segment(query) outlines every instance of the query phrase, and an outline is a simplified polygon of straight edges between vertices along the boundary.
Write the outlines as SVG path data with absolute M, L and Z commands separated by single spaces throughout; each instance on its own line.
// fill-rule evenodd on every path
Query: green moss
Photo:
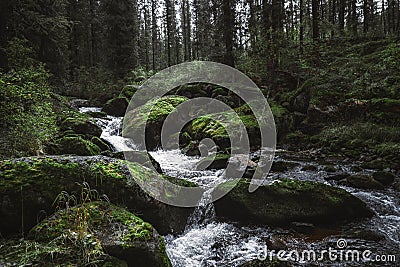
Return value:
M 91 202 L 78 206 L 70 208 L 72 209 L 62 211 L 57 213 L 49 219 L 44 221 L 34 228 L 32 230 L 29 235 L 35 238 L 36 240 L 45 241 L 53 240 L 63 234 L 70 235 L 74 233 L 79 233 L 80 231 L 84 231 L 84 236 L 88 234 L 87 230 L 95 231 L 98 229 L 105 227 L 109 227 L 110 223 L 119 223 L 125 230 L 121 236 L 121 240 L 124 246 L 130 246 L 136 241 L 146 241 L 151 239 L 153 228 L 150 224 L 143 221 L 143 220 L 122 208 L 110 204 L 105 202 Z
M 72 208 L 60 211 L 33 228 L 29 234 L 29 238 L 34 239 L 39 248 L 43 247 L 47 242 L 50 245 L 40 250 L 40 261 L 46 263 L 51 263 L 66 264 L 70 262 L 76 262 L 85 263 L 96 262 L 105 264 L 112 259 L 105 252 L 103 248 L 103 241 L 108 242 L 112 241 L 116 245 L 121 246 L 121 250 L 126 249 L 140 250 L 146 246 L 147 242 L 151 242 L 157 234 L 152 226 L 138 217 L 124 209 L 105 202 L 89 202 Z M 168 257 L 166 256 L 164 244 L 161 237 L 156 239 L 156 245 L 160 246 L 156 251 L 155 259 L 158 258 L 165 262 L 165 266 L 170 266 Z M 58 254 L 50 259 L 42 257 L 48 254 L 50 249 L 58 252 Z M 37 257 L 30 257 L 30 260 L 37 259 Z M 33 256 L 38 256 L 34 252 Z
M 250 184 L 249 180 L 241 179 L 233 189 L 223 199 L 216 201 L 216 210 L 217 214 L 241 221 L 273 225 L 284 225 L 294 221 L 309 222 L 315 224 L 332 224 L 338 221 L 347 219 L 367 216 L 371 216 L 371 212 L 364 203 L 342 189 L 315 182 L 284 179 L 275 182 L 270 185 L 262 186 L 253 193 L 248 193 L 248 188 Z M 237 180 L 233 180 L 219 185 L 216 189 L 217 191 L 227 192 Z M 231 207 L 235 207 L 233 211 Z
M 100 266 L 109 262 L 116 262 L 106 255 L 97 245 L 97 241 L 90 236 L 87 236 L 85 240 L 80 243 L 74 242 L 68 239 L 60 238 L 49 243 L 46 243 L 29 240 L 16 240 L 0 241 L 2 243 L 0 247 L 0 261 L 7 266 L 40 266 L 49 267 L 58 266 L 62 267 L 79 266 L 83 266 L 95 263 Z M 78 250 L 78 246 L 82 248 L 82 250 Z M 119 265 L 111 265 L 114 266 L 121 266 Z
M 62 138 L 56 141 L 56 154 L 70 154 L 82 156 L 90 156 L 99 155 L 101 151 L 99 147 L 95 144 L 90 141 L 85 139 L 78 135 L 72 136 L 71 135 Z
M 9 160 L 0 162 L 0 192 L 3 191 L 28 187 L 35 186 L 41 186 L 50 190 L 59 188 L 58 184 L 54 182 L 57 177 L 67 177 L 70 175 L 74 176 L 79 175 L 78 168 L 79 170 L 79 165 L 75 163 L 69 162 L 64 163 L 58 162 L 50 158 L 32 158 L 30 162 L 21 161 L 15 162 Z
M 398 144 L 400 141 L 400 137 L 397 133 L 400 131 L 399 127 L 382 125 L 371 123 L 355 123 L 351 124 L 339 124 L 327 127 L 315 138 L 321 146 L 330 151 L 338 151 L 344 148 L 349 150 L 358 151 L 364 154 L 366 149 L 385 156 L 398 158 Z
M 125 116 L 123 134 L 129 134 L 129 136 L 136 136 L 136 133 L 142 129 L 146 125 L 150 127 L 154 127 L 156 129 L 161 129 L 162 124 L 169 114 L 174 111 L 177 106 L 183 102 L 187 101 L 187 98 L 175 96 L 168 97 L 164 97 L 158 100 L 154 100 L 147 103 L 131 111 Z
M 124 97 L 128 99 L 131 99 L 133 96 L 137 91 L 139 87 L 136 85 L 127 85 L 126 87 L 125 85 L 120 94 L 120 97 Z

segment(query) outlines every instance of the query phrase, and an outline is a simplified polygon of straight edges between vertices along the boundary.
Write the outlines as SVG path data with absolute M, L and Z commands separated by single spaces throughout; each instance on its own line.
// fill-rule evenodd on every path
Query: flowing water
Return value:
M 302 251 L 312 249 L 319 251 L 331 248 L 337 249 L 336 242 L 340 239 L 345 239 L 348 243 L 346 249 L 367 250 L 372 251 L 372 255 L 395 255 L 397 262 L 378 263 L 352 262 L 346 265 L 342 262 L 332 261 L 328 258 L 316 263 L 316 266 L 400 266 L 400 193 L 394 189 L 376 190 L 363 190 L 338 185 L 363 200 L 378 214 L 364 223 L 350 224 L 338 229 L 317 229 L 313 233 L 303 234 L 287 229 L 264 227 L 246 227 L 234 222 L 225 222 L 217 221 L 213 204 L 205 204 L 210 196 L 210 191 L 206 191 L 200 203 L 188 220 L 186 228 L 182 234 L 165 236 L 167 252 L 173 266 L 180 267 L 213 266 L 239 266 L 246 262 L 256 259 L 264 250 L 266 246 L 279 249 Z M 160 150 L 150 153 L 159 162 L 164 172 L 168 175 L 192 181 L 204 187 L 223 179 L 224 170 L 196 171 L 195 167 L 200 158 L 184 156 L 179 150 L 164 151 Z M 95 120 L 103 129 L 102 138 L 109 142 L 116 152 L 137 149 L 134 144 L 121 136 L 121 130 L 122 118 L 108 117 Z M 280 160 L 290 161 L 296 166 L 289 171 L 268 175 L 271 180 L 286 177 L 302 180 L 309 180 L 327 183 L 324 179 L 328 174 L 320 167 L 314 171 L 301 171 L 302 166 L 310 163 L 318 165 L 306 159 L 289 160 L 283 155 Z M 351 173 L 351 164 L 339 163 L 335 165 L 339 170 Z M 308 262 L 291 262 L 296 266 L 309 266 Z M 83 108 L 80 112 L 99 111 L 94 108 Z

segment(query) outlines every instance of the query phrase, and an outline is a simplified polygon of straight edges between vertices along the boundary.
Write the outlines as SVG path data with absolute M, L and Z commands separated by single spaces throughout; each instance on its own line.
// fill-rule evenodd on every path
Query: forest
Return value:
M 400 0 L 0 0 L 0 266 L 167 266 L 180 267 L 205 266 L 263 267 L 272 266 L 397 266 L 400 258 Z M 132 106 L 132 98 L 144 96 L 153 78 L 165 77 L 166 86 L 180 79 L 179 75 L 168 77 L 158 75 L 166 69 L 186 62 L 201 68 L 212 62 L 221 63 L 234 69 L 249 78 L 269 104 L 262 118 L 274 117 L 274 135 L 273 160 L 264 163 L 262 126 L 250 103 L 226 87 L 217 84 L 198 82 L 180 85 L 158 99 Z M 231 112 L 217 111 L 191 119 L 176 133 L 179 139 L 178 149 L 164 148 L 162 141 L 163 124 L 184 105 L 199 98 L 215 99 L 229 107 Z M 238 127 L 243 125 L 249 140 L 249 154 L 237 153 L 228 128 L 219 120 L 229 121 L 234 135 L 243 136 Z M 173 199 L 181 198 L 191 189 L 201 189 L 196 205 L 170 205 Z M 255 192 L 251 192 L 251 178 L 261 174 L 266 179 Z M 330 249 L 343 252 L 340 257 L 323 257 L 319 252 Z M 141 145 L 141 129 L 145 129 L 145 144 Z M 147 183 L 155 192 L 149 192 L 142 185 Z M 294 252 L 288 257 L 282 257 L 286 252 Z

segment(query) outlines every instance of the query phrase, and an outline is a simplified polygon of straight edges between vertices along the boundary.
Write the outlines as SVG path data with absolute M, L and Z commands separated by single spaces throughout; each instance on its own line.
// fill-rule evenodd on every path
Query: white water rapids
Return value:
M 257 256 L 270 240 L 277 240 L 285 244 L 286 248 L 292 250 L 312 249 L 319 250 L 327 249 L 339 239 L 345 232 L 331 235 L 327 234 L 317 238 L 295 233 L 289 230 L 274 228 L 245 227 L 232 222 L 220 222 L 215 217 L 213 204 L 204 205 L 201 202 L 189 219 L 184 233 L 177 235 L 169 235 L 164 237 L 166 243 L 167 253 L 174 267 L 221 266 L 240 266 L 244 263 L 257 258 Z M 400 204 L 399 193 L 389 189 L 383 192 L 366 190 L 354 189 L 343 187 L 366 202 L 378 215 L 360 225 L 349 225 L 347 231 L 354 232 L 360 229 L 370 231 L 377 235 L 383 236 L 382 240 L 366 240 L 352 236 L 346 237 L 349 246 L 353 249 L 368 249 L 377 254 L 396 254 L 400 263 Z M 160 150 L 150 154 L 159 162 L 165 174 L 195 182 L 201 186 L 209 185 L 222 177 L 224 170 L 196 171 L 195 167 L 200 158 L 184 156 L 179 150 L 164 151 Z M 133 150 L 137 149 L 134 144 L 121 136 L 121 127 L 122 119 L 109 116 L 99 119 L 95 119 L 103 131 L 102 138 L 111 144 L 115 152 Z M 299 161 L 300 165 L 283 175 L 296 179 L 326 182 L 323 178 L 327 174 L 323 171 L 301 171 L 301 166 L 306 163 Z M 343 263 L 331 262 L 317 262 L 315 266 L 344 266 Z M 345 266 L 377 266 L 369 265 L 364 262 L 356 262 Z M 96 112 L 101 110 L 94 108 L 82 108 L 80 112 Z M 348 172 L 349 167 L 338 164 L 337 168 Z M 294 263 L 294 266 L 308 266 L 308 263 Z M 393 262 L 378 266 L 397 266 Z M 280 174 L 275 174 L 273 178 L 279 178 Z M 208 197 L 206 192 L 202 200 Z

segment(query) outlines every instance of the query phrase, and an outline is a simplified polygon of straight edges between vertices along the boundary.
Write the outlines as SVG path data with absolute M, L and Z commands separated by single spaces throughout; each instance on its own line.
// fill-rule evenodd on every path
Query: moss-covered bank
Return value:
M 141 214 L 143 219 L 152 223 L 162 233 L 173 231 L 179 231 L 183 229 L 191 209 L 179 208 L 165 205 L 155 200 L 141 189 L 135 179 L 147 180 L 160 175 L 136 163 L 130 163 L 131 172 L 123 161 L 104 157 L 55 157 L 35 157 L 4 161 L 0 162 L 0 218 L 1 216 L 0 227 L 2 235 L 23 231 L 27 231 L 35 225 L 40 218 L 40 214 L 52 214 L 55 208 L 52 204 L 60 192 L 65 191 L 78 196 L 81 191 L 81 184 L 86 181 L 92 189 L 96 189 L 100 195 L 105 194 L 110 199 L 112 203 L 121 204 Z

